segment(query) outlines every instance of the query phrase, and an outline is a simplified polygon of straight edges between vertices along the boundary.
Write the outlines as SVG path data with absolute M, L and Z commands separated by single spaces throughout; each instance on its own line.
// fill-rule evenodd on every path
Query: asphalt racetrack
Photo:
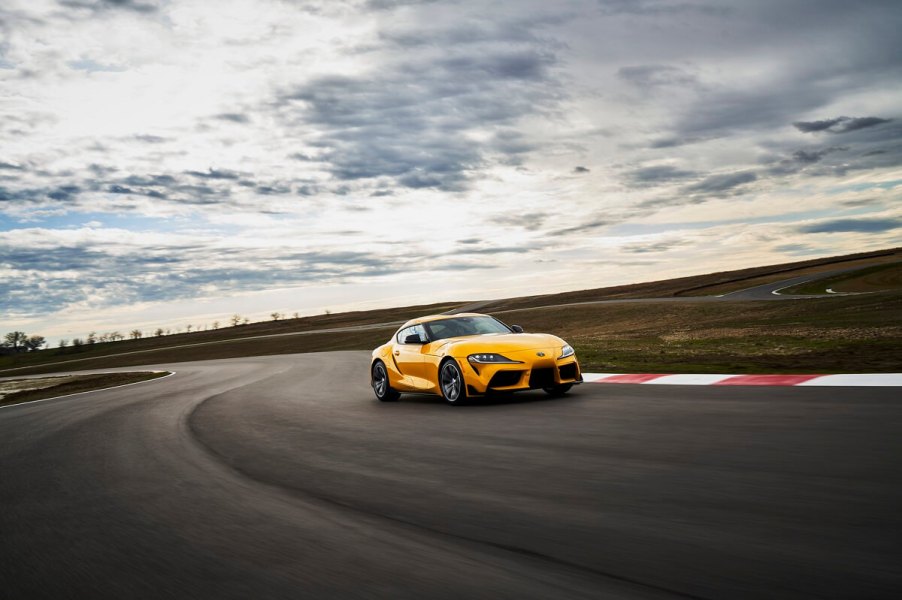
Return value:
M 449 407 L 433 396 L 406 396 L 399 403 L 378 404 L 368 386 L 368 352 L 259 357 L 170 365 L 175 376 L 133 386 L 0 409 L 0 598 L 92 598 L 898 598 L 902 592 L 902 407 L 898 388 L 800 388 L 584 384 L 560 400 L 532 392 L 476 406 Z

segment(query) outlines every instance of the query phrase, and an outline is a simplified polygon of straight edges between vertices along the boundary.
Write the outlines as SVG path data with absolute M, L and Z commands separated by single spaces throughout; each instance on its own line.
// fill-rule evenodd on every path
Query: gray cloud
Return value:
M 590 169 L 584 166 L 576 166 L 573 170 L 574 173 L 578 174 L 582 174 L 589 173 Z
M 82 191 L 78 186 L 72 185 L 57 186 L 38 188 L 24 188 L 16 190 L 12 190 L 0 187 L 0 202 L 19 203 L 37 203 L 49 200 L 60 202 L 66 202 L 74 200 L 78 194 Z
M 832 133 L 845 133 L 878 125 L 890 122 L 892 119 L 885 119 L 877 117 L 865 117 L 853 118 L 843 116 L 832 119 L 804 122 L 806 121 L 798 121 L 793 123 L 794 127 L 804 133 L 808 133 L 826 131 Z
M 169 140 L 163 137 L 154 135 L 143 134 L 134 136 L 134 140 L 135 139 L 142 142 L 154 144 L 164 143 Z
M 126 10 L 146 14 L 156 12 L 159 8 L 158 4 L 151 1 L 145 1 L 137 2 L 133 0 L 58 0 L 59 4 L 67 8 L 89 9 L 93 11 L 116 10 Z
M 437 2 L 440 0 L 366 0 L 366 7 L 375 10 L 392 10 L 400 7 L 432 4 Z
M 215 116 L 216 119 L 233 122 L 234 123 L 245 124 L 250 122 L 249 116 L 243 113 L 222 113 Z
M 234 171 L 224 170 L 219 170 L 211 168 L 206 172 L 196 171 L 186 171 L 185 173 L 194 177 L 208 179 L 215 179 L 236 180 L 240 179 L 240 175 Z
M 771 130 L 783 127 L 792 115 L 822 104 L 827 99 L 800 85 L 783 87 L 782 82 L 779 89 L 725 90 L 707 93 L 679 118 L 676 125 L 677 134 L 656 142 L 655 147 L 666 147 L 663 143 L 673 146 L 727 136 L 737 132 L 753 130 Z
M 821 254 L 825 252 L 825 249 L 811 246 L 807 244 L 793 243 L 789 244 L 783 244 L 774 247 L 774 250 L 781 253 L 789 254 L 795 256 L 801 256 L 817 254 Z
M 655 253 L 667 251 L 678 247 L 687 245 L 688 242 L 680 240 L 669 240 L 667 241 L 661 241 L 646 243 L 638 243 L 628 244 L 622 247 L 621 250 L 628 253 L 637 254 Z
M 619 78 L 645 91 L 655 88 L 670 86 L 692 86 L 697 85 L 698 81 L 696 77 L 679 68 L 668 65 L 640 65 L 636 66 L 621 67 L 617 73 Z
M 792 155 L 793 160 L 799 163 L 808 164 L 812 164 L 820 161 L 829 154 L 836 152 L 849 150 L 849 147 L 830 147 L 814 150 L 797 150 Z
M 806 169 L 809 174 L 816 175 L 831 174 L 833 169 L 840 167 L 846 169 L 850 166 L 848 153 L 850 146 L 832 146 L 819 148 L 799 149 L 794 151 L 787 157 L 769 157 L 761 161 L 766 164 L 771 163 L 766 172 L 771 175 L 776 176 L 789 175 Z M 824 166 L 819 164 L 832 155 L 842 153 L 840 165 L 830 164 Z
M 571 226 L 557 229 L 548 233 L 551 236 L 567 235 L 577 233 L 582 233 L 602 228 L 610 225 L 614 222 L 609 219 L 590 219 L 590 220 Z
M 517 164 L 517 156 L 533 149 L 532 145 L 511 128 L 522 117 L 551 109 L 560 95 L 549 90 L 552 79 L 550 69 L 557 61 L 549 49 L 465 43 L 445 49 L 439 57 L 412 58 L 418 55 L 412 51 L 404 61 L 358 77 L 342 76 L 320 77 L 294 87 L 279 98 L 283 118 L 289 126 L 314 126 L 323 133 L 314 144 L 332 176 L 343 181 L 391 177 L 398 185 L 414 189 L 431 188 L 456 192 L 467 188 L 469 180 L 494 161 Z M 467 132 L 490 130 L 492 137 L 479 144 Z M 405 40 L 412 45 L 422 42 Z
M 697 183 L 691 185 L 686 188 L 687 192 L 717 195 L 732 190 L 742 185 L 756 181 L 758 178 L 755 172 L 748 171 L 712 175 Z
M 488 220 L 495 225 L 520 227 L 529 231 L 535 231 L 541 229 L 544 225 L 549 216 L 548 213 L 540 212 L 528 212 L 530 213 L 506 214 L 492 217 Z
M 606 15 L 628 15 L 673 17 L 675 15 L 707 14 L 712 15 L 721 15 L 732 12 L 731 7 L 714 4 L 706 4 L 702 2 L 673 2 L 669 0 L 598 0 L 599 9 Z
M 892 230 L 902 227 L 902 219 L 891 218 L 879 219 L 874 219 L 863 218 L 859 219 L 836 219 L 797 227 L 797 231 L 801 233 L 825 233 L 848 232 L 874 233 Z
M 694 178 L 699 175 L 697 172 L 678 168 L 671 165 L 652 165 L 654 166 L 643 167 L 629 172 L 626 176 L 628 181 L 633 185 L 639 187 L 651 186 Z

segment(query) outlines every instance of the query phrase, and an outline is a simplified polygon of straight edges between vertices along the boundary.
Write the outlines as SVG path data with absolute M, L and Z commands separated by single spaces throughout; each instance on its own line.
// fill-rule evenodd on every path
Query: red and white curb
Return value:
M 902 373 L 848 374 L 816 375 L 779 375 L 775 374 L 751 375 L 709 374 L 624 374 L 602 373 L 583 373 L 583 380 L 587 383 L 649 384 L 658 385 L 722 385 L 745 386 L 751 385 L 764 386 L 826 386 L 883 387 L 902 386 Z

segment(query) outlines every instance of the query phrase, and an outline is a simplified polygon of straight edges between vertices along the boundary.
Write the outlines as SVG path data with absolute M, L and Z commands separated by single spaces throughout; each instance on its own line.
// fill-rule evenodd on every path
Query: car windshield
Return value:
M 512 333 L 508 327 L 494 318 L 485 316 L 477 317 L 458 317 L 433 321 L 424 324 L 430 341 L 434 341 L 448 338 L 474 335 L 500 333 Z

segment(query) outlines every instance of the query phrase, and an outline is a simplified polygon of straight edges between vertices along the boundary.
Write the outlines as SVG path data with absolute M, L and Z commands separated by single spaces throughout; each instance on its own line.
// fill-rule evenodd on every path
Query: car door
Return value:
M 393 350 L 393 358 L 397 368 L 404 378 L 402 383 L 416 389 L 423 389 L 427 386 L 424 380 L 425 357 L 422 352 L 424 344 L 405 343 L 410 336 L 419 335 L 421 340 L 425 340 L 425 332 L 422 326 L 416 325 L 401 330 L 396 337 Z

